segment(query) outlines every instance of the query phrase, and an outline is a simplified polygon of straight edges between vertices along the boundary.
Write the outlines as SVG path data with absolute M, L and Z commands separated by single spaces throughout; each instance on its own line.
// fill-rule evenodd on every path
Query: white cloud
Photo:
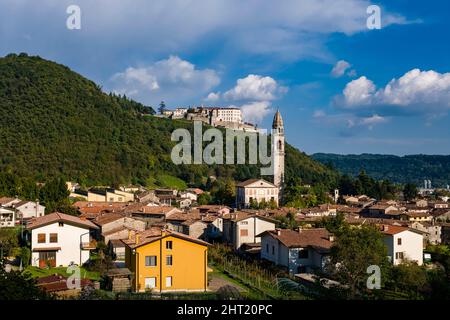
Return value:
M 376 114 L 373 115 L 373 116 L 362 118 L 360 121 L 360 125 L 366 126 L 371 130 L 373 129 L 374 125 L 375 125 L 387 122 L 389 120 L 385 117 L 383 117 Z
M 370 103 L 372 97 L 375 92 L 376 88 L 373 82 L 364 76 L 363 76 L 358 79 L 352 81 L 347 84 L 343 92 L 344 97 L 346 105 L 350 107 L 353 106 L 365 105 Z
M 244 121 L 252 123 L 257 124 L 261 122 L 265 117 L 273 112 L 270 102 L 266 101 L 260 101 L 256 102 L 252 102 L 247 104 L 242 105 L 241 108 L 243 115 Z
M 287 89 L 288 88 L 280 86 L 273 78 L 267 76 L 265 77 L 258 75 L 249 74 L 246 78 L 238 79 L 235 87 L 228 91 L 223 94 L 224 98 L 228 100 L 247 100 L 268 101 L 276 99 L 278 94 L 286 93 Z
M 444 112 L 450 109 L 450 73 L 439 73 L 435 71 L 422 71 L 418 69 L 413 69 L 398 79 L 393 79 L 383 88 L 377 89 L 372 81 L 363 76 L 347 84 L 343 92 L 343 98 L 344 106 L 350 108 L 356 108 L 390 106 L 402 108 L 407 110 L 429 114 L 440 112 Z
M 331 73 L 332 76 L 337 78 L 338 77 L 342 77 L 351 66 L 351 64 L 344 60 L 339 60 L 335 65 L 332 70 Z
M 207 97 L 203 100 L 207 101 L 212 102 L 216 101 L 220 99 L 220 92 L 214 93 L 216 92 L 212 92 L 210 93 L 209 93 Z
M 131 96 L 146 103 L 156 103 L 161 100 L 168 100 L 177 101 L 194 97 L 207 92 L 220 83 L 220 79 L 216 71 L 209 69 L 198 70 L 192 63 L 181 59 L 177 56 L 171 56 L 167 59 L 158 61 L 148 66 L 138 67 L 129 67 L 125 71 L 115 74 L 111 79 L 113 91 Z
M 360 32 L 369 32 L 366 26 L 367 15 L 366 9 L 372 3 L 368 0 L 285 0 L 275 6 L 273 0 L 248 1 L 234 0 L 197 1 L 175 0 L 76 0 L 82 11 L 82 28 L 78 37 L 69 36 L 63 22 L 66 18 L 65 9 L 75 1 L 69 0 L 44 0 L 34 3 L 29 0 L 2 0 L 2 9 L 0 15 L 3 29 L 8 30 L 2 42 L 9 44 L 10 51 L 19 51 L 22 46 L 22 35 L 30 33 L 35 45 L 35 51 L 50 56 L 61 55 L 74 57 L 82 52 L 89 57 L 88 62 L 108 63 L 130 51 L 139 48 L 144 52 L 160 56 L 184 50 L 195 51 L 203 51 L 209 40 L 223 44 L 223 50 L 239 55 L 245 53 L 260 55 L 269 55 L 293 60 L 308 57 L 320 59 L 330 58 L 325 47 L 328 35 L 334 33 L 342 33 L 350 35 Z M 410 22 L 399 14 L 383 9 L 383 27 L 393 24 L 403 24 Z

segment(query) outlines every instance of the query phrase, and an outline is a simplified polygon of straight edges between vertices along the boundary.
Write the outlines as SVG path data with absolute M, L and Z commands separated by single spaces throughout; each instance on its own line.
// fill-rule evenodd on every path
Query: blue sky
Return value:
M 102 85 L 104 90 L 122 93 L 148 105 L 156 106 L 163 99 L 169 107 L 205 104 L 242 107 L 247 120 L 258 123 L 260 127 L 269 128 L 274 111 L 279 108 L 284 117 L 288 142 L 306 152 L 409 154 L 450 154 L 450 2 L 443 0 L 430 1 L 306 0 L 132 0 L 59 0 L 0 0 L 0 52 L 2 56 L 12 52 L 25 52 L 59 62 Z M 366 10 L 369 5 L 378 5 L 381 9 L 381 30 L 369 30 L 365 24 L 368 17 Z M 66 25 L 68 5 L 78 5 L 81 11 L 81 30 L 69 30 Z

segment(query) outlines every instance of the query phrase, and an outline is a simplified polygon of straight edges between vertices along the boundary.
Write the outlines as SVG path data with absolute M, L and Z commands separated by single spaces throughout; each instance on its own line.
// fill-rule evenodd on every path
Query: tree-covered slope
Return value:
M 431 180 L 434 186 L 439 187 L 444 187 L 450 183 L 450 156 L 436 155 L 414 155 L 402 156 L 370 154 L 352 155 L 342 155 L 318 153 L 311 156 L 316 160 L 330 167 L 334 167 L 342 173 L 355 176 L 359 173 L 361 169 L 364 169 L 368 175 L 376 179 L 388 179 L 393 182 L 402 183 L 412 182 L 422 187 L 424 179 Z
M 174 144 L 169 140 L 173 130 L 180 127 L 192 129 L 192 123 L 185 121 L 174 121 L 151 116 L 153 109 L 123 97 L 105 94 L 98 85 L 62 65 L 36 57 L 12 54 L 0 59 L 0 171 L 13 173 L 21 177 L 28 177 L 39 180 L 62 175 L 67 179 L 77 180 L 88 185 L 95 184 L 111 185 L 125 183 L 157 184 L 167 179 L 167 175 L 180 178 L 192 185 L 200 185 L 205 182 L 208 176 L 230 177 L 240 180 L 260 175 L 257 166 L 212 166 L 200 165 L 178 166 L 171 162 L 170 153 Z M 287 177 L 293 176 L 300 177 L 304 183 L 321 182 L 326 185 L 334 184 L 337 176 L 335 172 L 330 170 L 294 148 L 287 146 Z

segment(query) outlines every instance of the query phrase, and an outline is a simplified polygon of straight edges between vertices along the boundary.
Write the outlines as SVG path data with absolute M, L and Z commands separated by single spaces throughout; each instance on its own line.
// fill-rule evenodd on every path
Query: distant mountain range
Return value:
M 393 182 L 400 183 L 412 182 L 420 186 L 424 185 L 423 179 L 431 180 L 434 187 L 445 187 L 450 184 L 450 155 L 412 155 L 402 156 L 374 154 L 344 155 L 321 153 L 312 154 L 312 158 L 326 165 L 331 168 L 335 168 L 342 173 L 356 176 L 363 168 L 368 175 L 376 179 L 387 179 Z

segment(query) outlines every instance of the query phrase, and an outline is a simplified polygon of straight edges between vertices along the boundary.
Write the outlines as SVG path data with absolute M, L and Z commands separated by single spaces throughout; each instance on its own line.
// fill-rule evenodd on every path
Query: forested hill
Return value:
M 173 164 L 170 158 L 170 153 L 174 143 L 170 141 L 171 132 L 178 127 L 192 128 L 192 123 L 185 121 L 175 121 L 153 117 L 154 110 L 124 97 L 104 93 L 99 86 L 64 66 L 38 57 L 31 57 L 25 54 L 11 54 L 0 59 L 0 173 L 9 173 L 22 177 L 43 181 L 51 177 L 60 176 L 87 184 L 115 185 L 123 183 L 139 183 L 145 185 L 166 185 L 172 183 L 199 185 L 206 183 L 207 176 L 230 177 L 239 180 L 259 176 L 259 169 L 255 166 L 211 166 L 201 165 L 179 166 Z M 327 168 L 291 146 L 286 146 L 287 178 L 298 177 L 305 183 L 322 183 L 328 186 L 336 183 L 337 173 Z
M 388 179 L 394 182 L 402 183 L 413 182 L 422 187 L 424 179 L 431 180 L 434 187 L 444 187 L 450 183 L 450 156 L 436 155 L 414 155 L 402 156 L 370 154 L 352 155 L 343 155 L 319 153 L 312 155 L 312 158 L 332 168 L 335 168 L 344 174 L 357 175 L 363 168 L 368 175 L 376 179 Z

